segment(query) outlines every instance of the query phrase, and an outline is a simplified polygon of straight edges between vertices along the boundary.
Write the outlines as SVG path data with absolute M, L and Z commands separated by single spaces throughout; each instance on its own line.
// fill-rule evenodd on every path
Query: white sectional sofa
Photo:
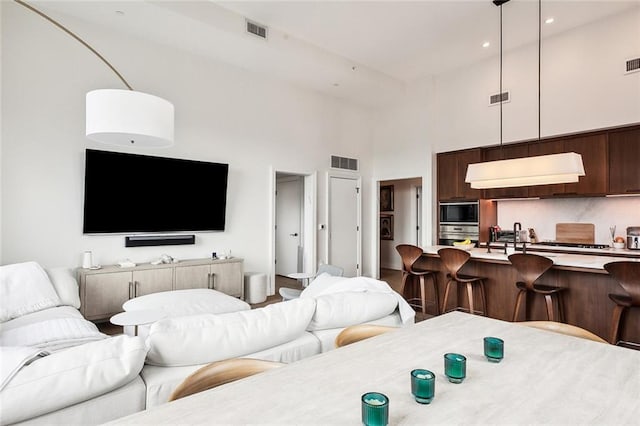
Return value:
M 79 300 L 63 306 L 46 308 L 3 322 L 0 329 L 0 341 L 3 347 L 23 342 L 7 339 L 28 322 L 23 317 L 37 317 L 43 321 L 42 331 L 50 328 L 44 325 L 53 318 L 47 311 L 65 312 L 86 323 L 86 342 L 79 340 L 20 369 L 0 393 L 1 414 L 0 421 L 2 425 L 23 421 L 35 424 L 97 424 L 166 402 L 173 389 L 191 373 L 210 362 L 233 357 L 249 357 L 289 363 L 333 349 L 335 336 L 346 326 L 362 323 L 375 323 L 398 326 L 414 323 L 414 312 L 399 295 L 382 282 L 362 277 L 350 279 L 320 275 L 303 293 L 299 299 L 273 304 L 263 308 L 220 314 L 201 314 L 168 318 L 156 322 L 149 329 L 146 338 L 124 336 L 108 337 L 99 333 L 94 325 L 78 317 Z M 51 371 L 52 365 L 61 370 L 55 381 L 44 379 L 44 371 Z M 75 373 L 65 377 L 60 366 L 70 366 Z M 46 404 L 28 404 L 35 398 L 46 400 Z M 23 334 L 32 334 L 33 329 L 22 328 Z M 42 349 L 39 345 L 26 346 L 33 349 Z

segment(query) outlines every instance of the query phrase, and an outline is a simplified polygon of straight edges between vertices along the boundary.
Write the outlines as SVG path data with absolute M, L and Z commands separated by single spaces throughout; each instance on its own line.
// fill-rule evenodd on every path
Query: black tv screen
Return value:
M 87 234 L 192 231 L 224 231 L 228 172 L 227 164 L 130 154 L 86 149 L 83 233 Z

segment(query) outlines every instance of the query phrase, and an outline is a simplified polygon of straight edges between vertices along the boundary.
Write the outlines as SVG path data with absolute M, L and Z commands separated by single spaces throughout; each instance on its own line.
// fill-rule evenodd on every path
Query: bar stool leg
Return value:
M 523 297 L 526 297 L 526 291 L 522 290 L 520 290 L 517 295 L 516 302 L 513 315 L 512 322 L 516 322 L 520 309 Z M 525 310 L 526 308 L 526 301 L 525 303 Z M 526 315 L 525 318 L 526 320 Z
M 450 287 L 453 280 L 450 277 L 445 287 L 445 291 L 444 296 L 443 303 L 441 311 L 442 313 L 446 313 L 446 309 L 448 300 L 449 293 L 450 291 Z
M 618 340 L 619 330 L 619 326 L 621 319 L 626 307 L 621 305 L 616 304 L 614 308 L 612 319 L 611 328 L 611 334 L 610 343 L 614 345 L 616 344 Z
M 469 310 L 470 314 L 474 314 L 474 307 L 473 288 L 472 283 L 467 283 L 466 286 L 469 305 Z
M 486 302 L 486 297 L 484 285 L 484 280 L 482 280 L 478 282 L 478 284 L 480 288 L 480 295 L 482 303 L 484 316 L 488 316 L 488 312 Z
M 547 294 L 544 296 L 545 298 L 546 307 L 548 319 L 550 321 L 554 321 L 554 317 L 553 302 L 551 295 Z
M 432 279 L 434 291 L 435 305 L 436 315 L 440 315 L 440 304 L 438 291 L 437 278 L 437 273 L 432 273 L 434 274 L 430 274 L 431 279 Z
M 557 294 L 557 298 L 559 317 L 559 321 L 565 323 L 566 323 L 566 318 L 564 310 L 564 304 L 562 292 L 561 292 Z
M 421 306 L 421 310 L 423 314 L 426 314 L 426 297 L 425 280 L 424 275 L 419 276 L 420 282 L 420 290 Z

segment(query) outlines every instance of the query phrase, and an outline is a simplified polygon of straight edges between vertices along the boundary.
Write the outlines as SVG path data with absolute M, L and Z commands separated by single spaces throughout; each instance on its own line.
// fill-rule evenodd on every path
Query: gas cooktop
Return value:
M 609 248 L 609 245 L 601 244 L 576 243 L 569 243 L 561 242 L 548 241 L 544 242 L 537 242 L 536 245 L 552 246 L 561 247 L 581 248 L 596 249 L 604 249 Z

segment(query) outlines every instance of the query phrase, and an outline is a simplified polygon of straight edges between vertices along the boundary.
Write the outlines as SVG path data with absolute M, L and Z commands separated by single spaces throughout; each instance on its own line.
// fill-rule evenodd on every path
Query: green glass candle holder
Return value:
M 375 392 L 369 392 L 362 395 L 361 399 L 362 421 L 363 425 L 368 426 L 388 426 L 389 408 L 389 400 L 387 396 L 381 393 Z
M 494 337 L 484 337 L 484 354 L 488 361 L 496 363 L 500 362 L 504 356 L 504 342 L 502 339 Z
M 445 373 L 450 382 L 458 384 L 463 382 L 463 381 L 466 376 L 466 357 L 460 354 L 452 353 L 447 353 L 444 355 Z
M 435 374 L 429 370 L 421 369 L 415 369 L 411 371 L 411 391 L 417 403 L 428 404 L 433 400 L 435 391 Z

